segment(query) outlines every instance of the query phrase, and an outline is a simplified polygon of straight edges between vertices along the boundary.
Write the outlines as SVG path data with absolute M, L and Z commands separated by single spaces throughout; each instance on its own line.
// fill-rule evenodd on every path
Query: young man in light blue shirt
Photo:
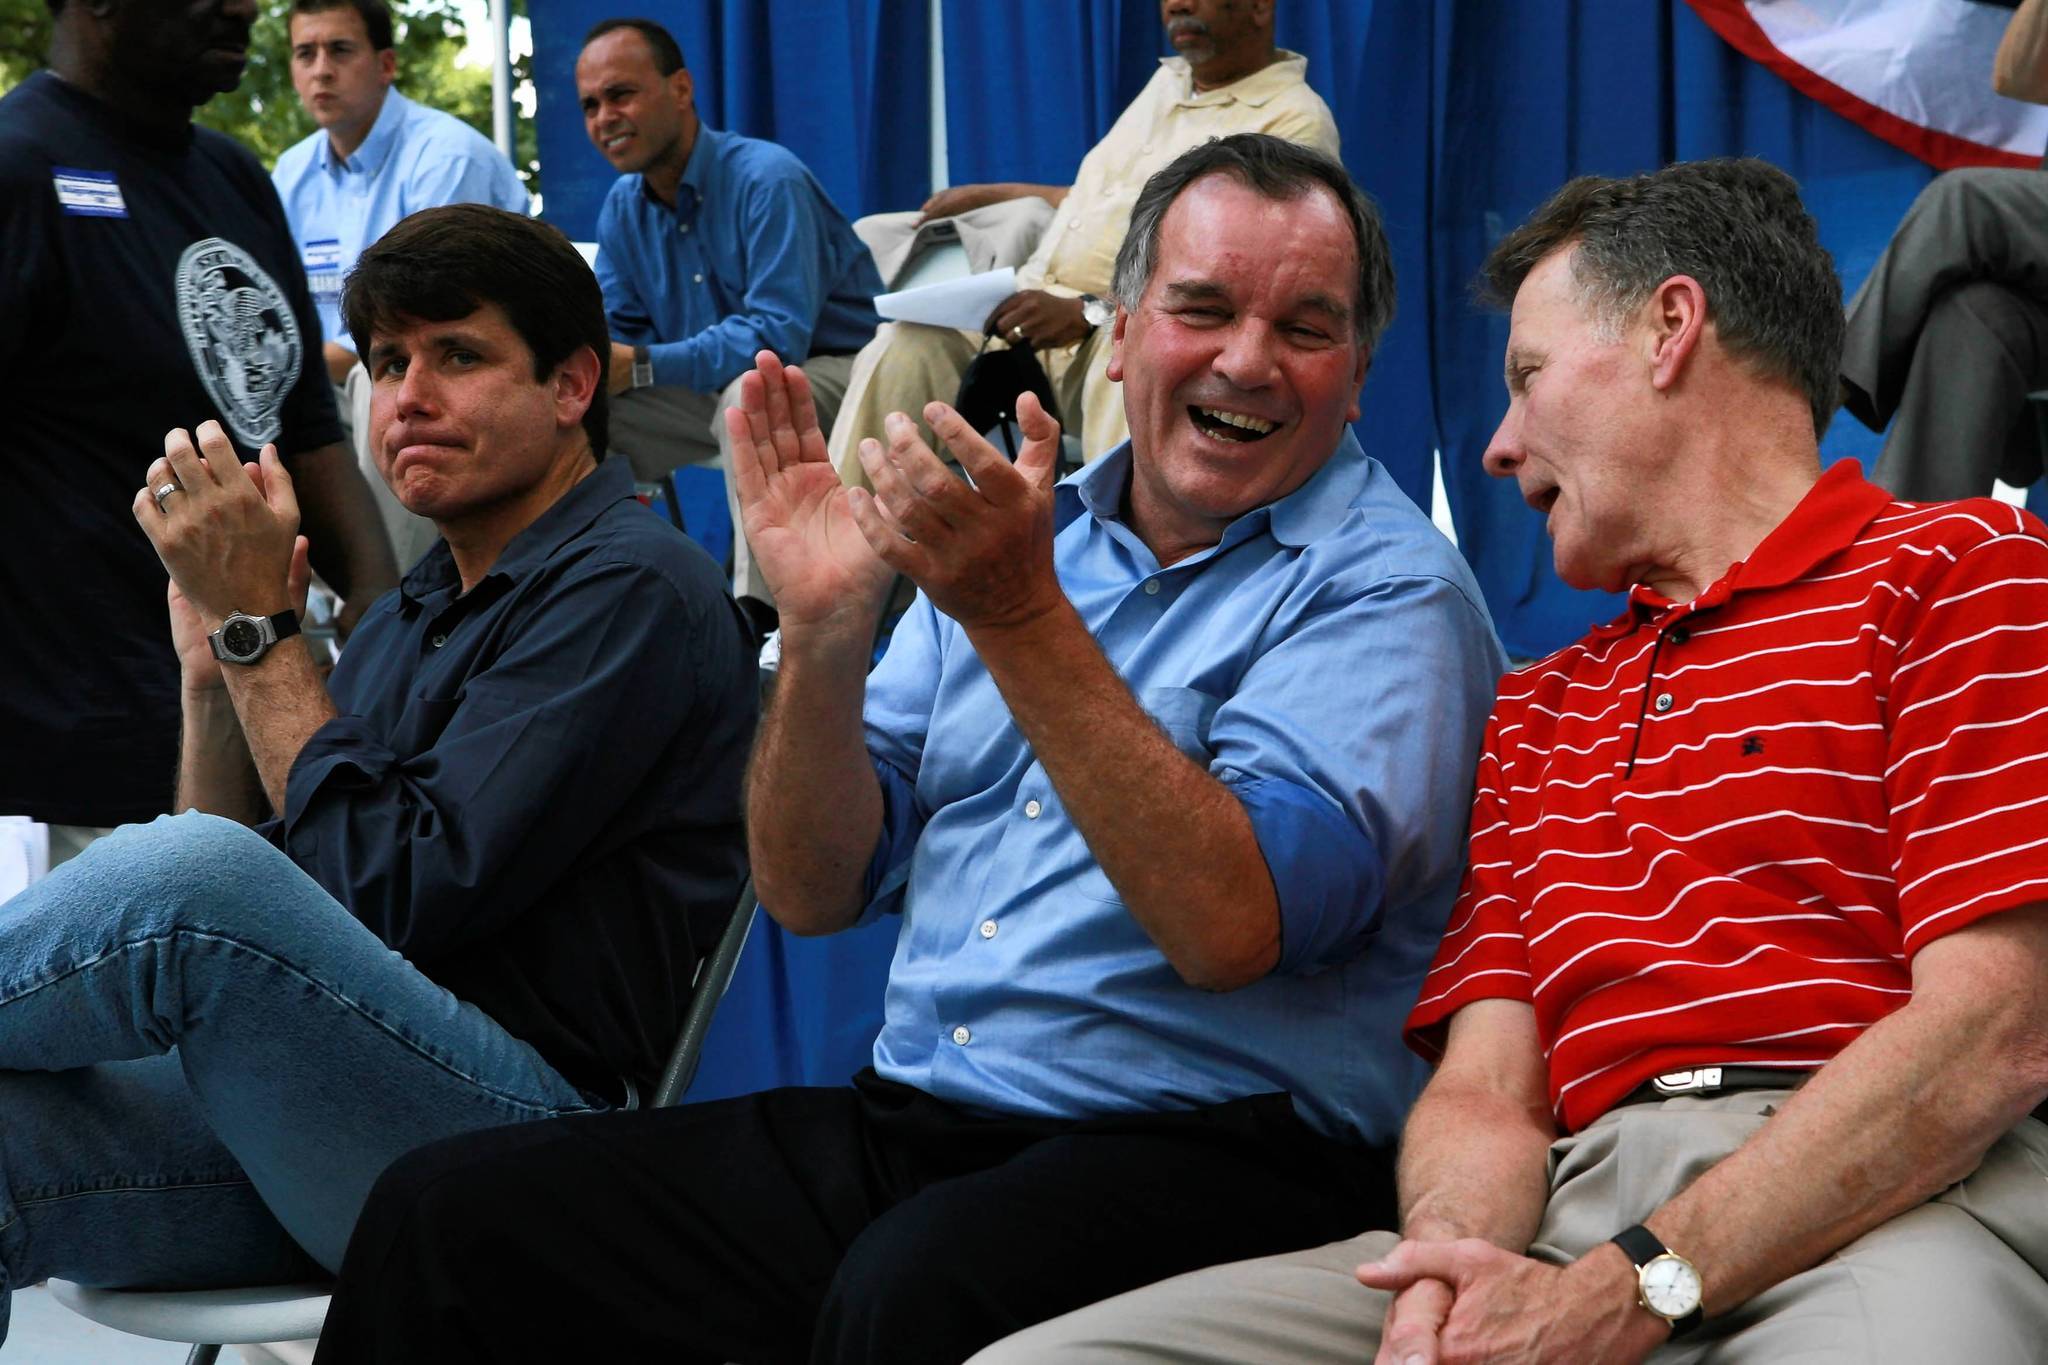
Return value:
M 673 36 L 650 20 L 606 20 L 591 29 L 576 65 L 578 94 L 590 139 L 621 174 L 600 210 L 596 267 L 614 340 L 610 389 L 614 396 L 613 443 L 643 480 L 655 480 L 682 464 L 716 463 L 725 469 L 735 529 L 740 527 L 722 411 L 738 403 L 738 383 L 762 349 L 804 366 L 828 429 L 858 353 L 880 323 L 871 301 L 883 288 L 871 254 L 804 164 L 780 145 L 702 126 L 694 108 L 692 81 Z M 771 594 L 756 573 L 743 535 L 735 536 L 736 593 L 765 606 Z
M 508 159 L 474 129 L 449 114 L 415 104 L 391 87 L 396 73 L 392 18 L 384 0 L 294 0 L 289 20 L 292 79 L 300 100 L 320 128 L 281 154 L 272 177 L 282 200 L 322 326 L 325 362 L 369 483 L 377 495 L 402 567 L 432 543 L 432 528 L 389 499 L 367 456 L 368 385 L 361 372 L 339 309 L 343 279 L 361 254 L 399 220 L 421 209 L 462 202 L 484 203 L 523 214 L 530 212 L 530 199 Z

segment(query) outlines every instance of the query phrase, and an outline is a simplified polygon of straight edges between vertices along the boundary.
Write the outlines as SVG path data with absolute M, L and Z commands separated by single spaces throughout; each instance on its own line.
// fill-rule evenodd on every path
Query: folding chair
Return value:
M 55 1300 L 92 1322 L 130 1335 L 193 1345 L 186 1365 L 213 1365 L 223 1345 L 292 1341 L 319 1336 L 334 1287 L 328 1282 L 213 1290 L 167 1291 L 96 1289 L 53 1278 L 48 1285 Z M 712 954 L 698 963 L 691 1000 L 652 1102 L 662 1108 L 678 1103 L 695 1074 L 705 1037 L 747 940 L 759 901 L 749 878 Z

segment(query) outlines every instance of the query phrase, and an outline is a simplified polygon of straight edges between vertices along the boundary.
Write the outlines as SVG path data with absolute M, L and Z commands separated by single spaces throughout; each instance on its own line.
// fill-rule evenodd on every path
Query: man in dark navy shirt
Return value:
M 240 81 L 255 5 L 249 0 L 185 0 L 177 6 L 133 0 L 55 0 L 50 64 L 0 102 L 0 401 L 8 416 L 8 490 L 0 506 L 0 811 L 52 823 L 59 858 L 94 829 L 154 817 L 170 806 L 178 720 L 177 670 L 164 620 L 161 569 L 127 515 L 137 467 L 169 426 L 216 419 L 245 456 L 274 440 L 298 482 L 314 562 L 354 619 L 398 577 L 369 491 L 344 445 L 319 353 L 320 331 L 285 217 L 262 166 L 239 144 L 190 123 L 193 108 Z
M 185 701 L 179 803 L 199 811 L 117 831 L 0 910 L 0 1335 L 8 1289 L 52 1275 L 110 1285 L 248 1283 L 335 1265 L 371 1180 L 395 1156 L 437 1135 L 625 1104 L 656 1079 L 701 950 L 719 931 L 744 876 L 739 785 L 756 709 L 745 624 L 708 556 L 635 501 L 626 469 L 597 463 L 606 446 L 605 327 L 596 279 L 558 231 L 500 209 L 464 204 L 414 214 L 364 254 L 346 289 L 345 315 L 372 377 L 375 464 L 401 502 L 434 522 L 443 540 L 365 615 L 327 686 L 298 633 L 292 598 L 306 574 L 294 479 L 270 445 L 246 467 L 217 423 L 169 434 L 131 508 L 172 577 L 170 614 Z

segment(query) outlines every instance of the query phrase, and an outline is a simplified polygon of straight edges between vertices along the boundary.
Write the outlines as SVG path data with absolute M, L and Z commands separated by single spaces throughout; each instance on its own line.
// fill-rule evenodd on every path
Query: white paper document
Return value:
M 883 318 L 980 332 L 994 307 L 1017 292 L 1014 268 L 1006 267 L 875 297 L 874 308 Z
M 48 827 L 23 816 L 0 816 L 0 902 L 4 902 L 47 874 L 49 869 Z

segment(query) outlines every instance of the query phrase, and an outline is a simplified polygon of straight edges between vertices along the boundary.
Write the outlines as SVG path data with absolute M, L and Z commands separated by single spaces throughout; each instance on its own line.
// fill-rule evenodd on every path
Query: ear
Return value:
M 378 53 L 379 84 L 388 89 L 394 82 L 396 71 L 396 56 L 395 49 L 385 49 Z
M 1112 324 L 1111 341 L 1111 351 L 1106 370 L 1106 376 L 1109 380 L 1119 382 L 1124 378 L 1123 367 L 1123 349 L 1129 314 L 1119 301 Z
M 679 108 L 687 106 L 694 112 L 694 83 L 687 68 L 681 68 L 668 78 L 671 90 Z
M 1273 0 L 1253 0 L 1248 7 L 1255 26 L 1260 31 L 1270 33 L 1273 27 L 1274 15 L 1274 7 Z
M 569 431 L 581 423 L 593 400 L 597 386 L 604 374 L 604 367 L 591 347 L 586 345 L 573 352 L 558 367 L 553 377 L 556 423 L 559 430 Z
M 1371 349 L 1360 345 L 1351 386 L 1351 400 L 1347 412 L 1347 422 L 1357 422 L 1362 415 L 1361 396 L 1362 385 L 1369 370 L 1371 359 Z
M 1644 305 L 1643 319 L 1653 387 L 1667 392 L 1678 382 L 1702 341 L 1708 321 L 1705 291 L 1693 277 L 1675 274 L 1657 287 Z

